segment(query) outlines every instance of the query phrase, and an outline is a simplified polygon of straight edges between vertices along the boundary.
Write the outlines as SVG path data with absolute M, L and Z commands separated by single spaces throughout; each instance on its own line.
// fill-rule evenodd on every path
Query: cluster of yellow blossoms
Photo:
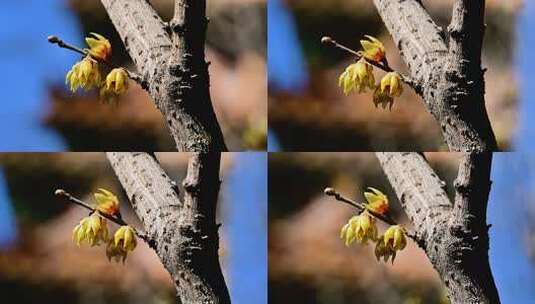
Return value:
M 116 101 L 119 96 L 127 91 L 128 87 L 128 74 L 126 70 L 122 68 L 116 68 L 111 70 L 104 79 L 102 75 L 104 68 L 99 64 L 102 62 L 108 62 L 112 51 L 110 42 L 103 36 L 95 33 L 91 33 L 92 37 L 86 37 L 86 43 L 91 48 L 85 49 L 87 56 L 73 66 L 66 76 L 66 82 L 74 94 L 79 88 L 90 90 L 94 88 L 99 88 L 101 98 L 110 102 Z
M 374 214 L 384 215 L 388 212 L 389 204 L 387 196 L 377 189 L 369 187 L 369 191 L 364 193 L 367 202 L 365 205 L 366 209 L 360 214 L 352 217 L 342 228 L 340 234 L 340 238 L 344 240 L 347 247 L 354 242 L 358 244 L 367 245 L 369 241 L 375 242 L 375 254 L 378 261 L 382 257 L 386 263 L 390 258 L 393 264 L 397 252 L 404 249 L 407 243 L 405 229 L 399 225 L 392 225 L 383 234 L 379 236 Z
M 380 83 L 376 85 L 373 70 L 373 66 L 369 62 L 374 62 L 378 64 L 385 64 L 386 54 L 384 46 L 381 41 L 371 36 L 366 35 L 367 40 L 360 40 L 363 50 L 358 53 L 361 57 L 357 62 L 348 66 L 339 78 L 339 85 L 342 89 L 344 94 L 347 95 L 353 91 L 362 93 L 369 89 L 373 91 L 373 101 L 375 106 L 380 105 L 384 108 L 388 107 L 391 109 L 395 97 L 401 96 L 403 89 L 401 77 L 397 72 L 389 72 L 381 79 Z
M 106 254 L 109 260 L 120 261 L 125 262 L 128 253 L 134 250 L 137 245 L 136 231 L 131 227 L 126 225 L 121 227 L 115 232 L 113 237 L 109 236 L 107 221 L 103 214 L 111 216 L 119 216 L 119 202 L 116 196 L 111 192 L 105 189 L 100 188 L 94 195 L 96 203 L 95 210 L 92 214 L 87 217 L 83 218 L 73 231 L 73 240 L 78 247 L 85 242 L 91 246 L 98 246 L 102 244 L 106 244 Z

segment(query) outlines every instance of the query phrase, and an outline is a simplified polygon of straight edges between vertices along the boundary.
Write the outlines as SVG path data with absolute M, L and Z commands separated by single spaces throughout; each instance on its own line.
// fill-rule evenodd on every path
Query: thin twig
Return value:
M 324 44 L 329 44 L 333 46 L 343 50 L 357 57 L 357 61 L 363 58 L 362 54 L 354 50 L 339 43 L 330 37 L 325 35 L 320 41 Z M 409 76 L 398 72 L 400 76 L 401 80 L 411 87 L 417 92 L 421 92 L 421 86 L 413 79 Z M 370 60 L 364 57 L 365 60 L 370 64 L 386 72 L 396 72 L 389 65 L 386 59 L 381 63 L 375 62 L 377 61 Z
M 78 47 L 72 45 L 65 42 L 61 39 L 53 35 L 48 37 L 48 41 L 53 44 L 57 44 L 61 48 L 67 49 L 75 52 L 80 54 L 84 56 L 89 56 L 93 59 L 105 65 L 111 69 L 117 68 L 121 68 L 125 70 L 130 78 L 139 84 L 143 88 L 148 91 L 148 83 L 144 80 L 142 76 L 123 67 L 116 65 L 115 64 L 97 57 L 91 55 L 87 50 L 78 48 Z
M 150 237 L 146 234 L 137 230 L 130 225 L 126 222 L 119 216 L 113 216 L 102 212 L 94 208 L 80 199 L 76 198 L 66 191 L 62 189 L 58 189 L 53 193 L 57 196 L 65 198 L 68 202 L 72 203 L 89 210 L 93 213 L 93 212 L 97 212 L 103 217 L 111 221 L 120 226 L 129 226 L 133 228 L 137 236 L 151 246 L 153 242 Z
M 356 202 L 343 196 L 333 188 L 326 188 L 324 191 L 325 194 L 329 196 L 333 196 L 336 200 L 343 202 L 352 206 L 356 208 L 361 212 L 365 210 L 367 210 L 370 214 L 379 219 L 391 225 L 397 225 L 397 224 L 393 219 L 386 215 L 381 214 L 367 208 L 364 204 Z
M 324 189 L 324 195 L 335 197 L 334 198 L 339 201 L 345 203 L 355 208 L 360 212 L 366 211 L 376 218 L 390 225 L 398 225 L 398 223 L 387 215 L 383 215 L 367 208 L 364 204 L 356 202 L 350 199 L 345 197 L 335 190 L 334 188 L 329 187 Z M 418 243 L 419 243 L 419 239 L 417 237 L 413 232 L 408 230 L 409 229 L 404 228 L 406 232 L 406 235 Z

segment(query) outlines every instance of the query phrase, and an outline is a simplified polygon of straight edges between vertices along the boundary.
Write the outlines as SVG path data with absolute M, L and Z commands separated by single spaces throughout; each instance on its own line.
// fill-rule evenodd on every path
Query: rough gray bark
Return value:
M 488 258 L 489 241 L 486 220 L 487 201 L 491 183 L 490 174 L 492 153 L 467 153 L 462 156 L 455 185 L 456 193 L 453 204 L 448 198 L 445 189 L 446 184 L 436 175 L 423 156 L 418 153 L 377 153 L 377 157 L 386 175 L 413 225 L 418 244 L 426 253 L 445 285 L 452 304 L 469 303 L 499 303 L 500 301 L 491 271 Z
M 101 0 L 108 14 L 126 47 L 145 83 L 144 87 L 148 91 L 157 107 L 165 118 L 179 151 L 203 152 L 227 150 L 212 104 L 209 91 L 208 65 L 204 58 L 204 48 L 207 20 L 205 16 L 205 0 L 175 0 L 175 16 L 169 25 L 163 22 L 147 0 Z
M 173 279 L 177 292 L 177 303 L 190 303 L 223 304 L 230 303 L 230 297 L 220 268 L 218 250 L 219 246 L 218 227 L 216 223 L 216 210 L 220 181 L 219 177 L 220 153 L 195 153 L 191 156 L 188 166 L 187 175 L 183 182 L 184 196 L 180 200 L 178 185 L 170 179 L 160 166 L 154 155 L 146 153 L 128 153 L 108 152 L 107 156 L 135 211 L 143 224 L 147 236 L 151 239 L 149 243 L 156 252 Z
M 451 151 L 471 152 L 497 151 L 497 143 L 486 111 L 484 94 L 485 90 L 484 73 L 481 67 L 481 51 L 484 32 L 484 0 L 455 0 L 451 23 L 446 32 L 435 24 L 419 0 L 373 0 L 387 28 L 396 43 L 413 79 L 417 82 L 416 91 L 423 99 L 428 110 L 440 124 L 445 140 Z

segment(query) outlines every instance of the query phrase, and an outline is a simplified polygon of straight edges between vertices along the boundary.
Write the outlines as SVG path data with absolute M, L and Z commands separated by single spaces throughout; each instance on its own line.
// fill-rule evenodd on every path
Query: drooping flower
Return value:
M 376 108 L 379 104 L 384 109 L 389 108 L 389 110 L 391 110 L 394 102 L 394 99 L 389 94 L 385 93 L 382 92 L 380 86 L 377 86 L 373 94 L 373 102 Z
M 124 265 L 127 255 L 127 251 L 120 245 L 115 245 L 114 239 L 110 239 L 107 244 L 106 249 L 106 256 L 111 263 L 112 259 L 116 262 L 122 261 Z
M 392 263 L 393 263 L 396 256 L 396 251 L 389 247 L 385 245 L 384 238 L 382 234 L 377 240 L 374 252 L 377 260 L 379 261 L 382 257 L 384 260 L 384 262 L 386 262 L 391 258 Z
M 105 219 L 100 216 L 97 212 L 93 212 L 90 216 L 83 218 L 77 226 L 73 230 L 73 240 L 79 247 L 83 242 L 87 242 L 90 246 L 94 246 L 98 245 L 102 242 L 107 242 L 108 238 L 108 232 L 107 223 Z
M 388 72 L 382 79 L 380 85 L 381 92 L 384 93 L 388 94 L 392 98 L 401 96 L 401 95 L 403 91 L 403 87 L 401 77 L 398 73 L 394 72 Z
M 354 90 L 360 93 L 364 92 L 368 88 L 373 89 L 375 85 L 375 79 L 373 73 L 373 68 L 365 59 L 361 58 L 361 59 L 347 67 L 344 72 L 340 75 L 339 80 L 339 86 L 343 88 L 343 93 L 347 95 Z
M 112 51 L 111 45 L 109 41 L 103 36 L 99 34 L 95 33 L 90 33 L 91 37 L 85 38 L 86 42 L 90 48 L 87 50 L 91 56 L 101 60 L 106 61 L 110 58 Z
M 132 227 L 125 225 L 119 228 L 114 234 L 114 238 L 109 241 L 106 248 L 106 254 L 109 261 L 113 260 L 117 262 L 120 260 L 124 263 L 127 257 L 129 251 L 133 251 L 137 245 L 137 240 L 136 236 L 135 231 Z
M 137 240 L 136 236 L 135 231 L 132 227 L 125 225 L 126 226 L 121 226 L 116 232 L 114 236 L 114 245 L 116 246 L 120 246 L 127 251 L 133 251 L 137 245 Z
M 81 61 L 75 64 L 67 74 L 66 77 L 66 84 L 70 85 L 70 90 L 74 93 L 80 87 L 87 90 L 100 86 L 102 79 L 101 73 L 99 67 L 98 62 L 89 56 L 87 56 Z
M 128 81 L 129 81 L 128 73 L 124 69 L 120 68 L 115 68 L 107 75 L 105 83 L 102 87 L 100 91 L 101 98 L 112 102 L 116 100 L 118 96 L 126 92 L 129 85 Z
M 367 209 L 379 214 L 383 214 L 383 215 L 387 213 L 389 209 L 389 204 L 388 197 L 383 193 L 377 189 L 371 187 L 367 187 L 368 191 L 364 192 L 364 195 L 367 201 L 366 208 Z
M 374 37 L 369 35 L 364 36 L 369 40 L 361 40 L 360 42 L 364 50 L 361 53 L 363 57 L 369 60 L 376 62 L 382 62 L 385 58 L 386 53 L 384 45 L 381 41 Z
M 94 193 L 94 197 L 96 202 L 96 209 L 101 212 L 113 216 L 119 214 L 119 202 L 117 197 L 111 192 L 103 188 L 99 188 L 97 192 Z
M 375 252 L 376 258 L 379 260 L 382 256 L 386 263 L 390 257 L 393 264 L 396 254 L 396 252 L 404 249 L 407 243 L 405 234 L 405 230 L 399 225 L 393 225 L 388 228 L 383 235 L 379 237 L 376 243 Z
M 385 231 L 384 236 L 384 240 L 385 246 L 389 246 L 390 247 L 394 250 L 396 251 L 403 250 L 406 246 L 407 243 L 404 229 L 399 225 L 392 225 Z
M 346 247 L 355 241 L 360 244 L 367 244 L 367 241 L 370 240 L 375 241 L 377 238 L 377 229 L 376 222 L 375 218 L 372 217 L 365 211 L 360 214 L 360 215 L 352 217 L 342 228 L 340 234 L 340 238 L 345 240 Z

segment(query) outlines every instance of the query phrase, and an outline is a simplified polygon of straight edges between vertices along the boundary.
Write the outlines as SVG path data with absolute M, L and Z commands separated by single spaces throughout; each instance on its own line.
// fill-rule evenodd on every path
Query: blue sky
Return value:
M 58 49 L 47 42 L 47 36 L 51 34 L 57 34 L 69 41 L 80 42 L 79 27 L 77 21 L 67 9 L 63 1 L 49 0 L 26 0 L 24 1 L 1 1 L 0 8 L 0 64 L 2 68 L 0 79 L 4 99 L 0 108 L 0 151 L 58 151 L 66 148 L 61 138 L 53 131 L 43 128 L 40 124 L 40 120 L 45 111 L 45 103 L 47 96 L 47 85 L 54 83 L 63 82 L 63 76 L 77 58 L 73 53 Z

